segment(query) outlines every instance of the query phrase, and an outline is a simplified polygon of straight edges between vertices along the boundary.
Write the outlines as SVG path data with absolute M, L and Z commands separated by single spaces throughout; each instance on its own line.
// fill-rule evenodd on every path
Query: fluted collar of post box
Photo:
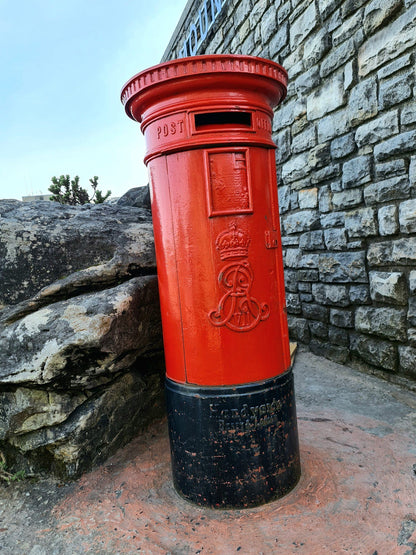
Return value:
M 274 89 L 276 93 L 276 98 L 271 98 L 271 104 L 276 104 L 286 96 L 288 76 L 286 70 L 278 63 L 258 57 L 237 55 L 203 55 L 178 59 L 151 67 L 135 75 L 122 87 L 121 100 L 129 117 L 136 120 L 130 109 L 131 101 L 141 95 L 151 91 L 155 87 L 164 84 L 186 83 L 186 86 L 194 85 L 199 86 L 195 82 L 195 78 L 219 76 L 225 86 L 227 82 L 227 76 L 232 81 L 244 76 L 248 77 L 252 76 L 256 78 L 258 87 L 260 82 L 269 82 L 270 91 Z M 208 80 L 204 79 L 204 87 L 211 87 L 216 88 L 220 85 L 218 79 Z M 252 87 L 256 87 L 254 80 Z

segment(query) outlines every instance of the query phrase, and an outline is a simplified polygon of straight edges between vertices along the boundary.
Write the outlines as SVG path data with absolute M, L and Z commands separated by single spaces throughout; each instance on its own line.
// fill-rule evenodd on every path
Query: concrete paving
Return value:
M 169 447 L 165 420 L 158 422 L 101 466 L 72 483 L 64 484 L 52 479 L 42 479 L 33 484 L 26 482 L 0 487 L 0 555 L 125 554 L 135 553 L 156 554 L 315 554 L 414 555 L 416 551 L 416 395 L 408 390 L 328 361 L 305 351 L 297 352 L 295 367 L 296 391 L 302 465 L 302 477 L 295 489 L 282 499 L 254 509 L 226 511 L 199 508 L 181 499 L 171 485 Z

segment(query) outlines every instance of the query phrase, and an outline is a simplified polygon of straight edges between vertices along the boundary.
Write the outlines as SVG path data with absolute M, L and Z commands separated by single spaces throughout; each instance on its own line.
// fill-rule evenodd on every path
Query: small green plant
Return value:
M 58 178 L 55 176 L 51 178 L 52 183 L 48 189 L 52 194 L 50 200 L 69 205 L 81 205 L 93 202 L 97 204 L 103 203 L 112 193 L 109 189 L 105 195 L 98 189 L 97 190 L 99 177 L 95 176 L 89 180 L 93 191 L 91 198 L 86 189 L 85 189 L 79 185 L 79 176 L 75 176 L 72 180 L 69 175 L 62 175 Z
M 9 483 L 17 481 L 21 481 L 26 478 L 26 474 L 24 470 L 20 470 L 15 473 L 12 473 L 7 470 L 6 460 L 2 452 L 0 452 L 0 482 L 3 481 Z

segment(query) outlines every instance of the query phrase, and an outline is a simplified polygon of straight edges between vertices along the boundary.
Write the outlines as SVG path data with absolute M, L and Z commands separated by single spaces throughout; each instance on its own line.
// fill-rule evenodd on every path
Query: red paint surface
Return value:
M 416 534 L 411 525 L 416 519 L 416 481 L 412 469 L 415 459 L 409 439 L 403 435 L 386 432 L 380 436 L 380 429 L 386 425 L 372 419 L 323 410 L 318 413 L 301 411 L 299 415 L 299 426 L 303 474 L 297 487 L 283 499 L 258 508 L 235 511 L 220 511 L 199 508 L 183 500 L 175 493 L 171 484 L 169 445 L 164 423 L 155 426 L 144 436 L 131 443 L 102 467 L 78 480 L 75 492 L 55 507 L 53 514 L 58 520 L 57 535 L 67 535 L 70 542 L 76 541 L 87 553 L 210 554 L 287 554 L 324 555 L 338 553 L 373 555 L 403 555 L 411 553 L 416 540 Z
M 278 375 L 290 368 L 290 360 L 279 222 L 274 145 L 271 138 L 273 109 L 286 94 L 287 73 L 275 62 L 242 56 L 202 56 L 170 62 L 145 71 L 131 79 L 123 89 L 122 98 L 129 116 L 140 122 L 147 144 L 146 162 L 149 168 L 152 198 L 152 207 L 167 373 L 168 377 L 178 382 L 202 385 L 231 385 L 261 381 Z

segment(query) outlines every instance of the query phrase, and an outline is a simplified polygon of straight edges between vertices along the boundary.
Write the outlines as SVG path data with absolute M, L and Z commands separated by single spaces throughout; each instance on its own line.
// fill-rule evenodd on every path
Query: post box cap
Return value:
M 231 88 L 238 82 L 238 77 L 246 77 L 245 86 L 249 88 L 255 88 L 260 86 L 260 81 L 268 82 L 268 94 L 271 104 L 277 103 L 286 96 L 287 86 L 287 72 L 281 65 L 275 62 L 258 57 L 238 55 L 202 55 L 192 57 L 177 59 L 151 67 L 133 76 L 123 87 L 121 93 L 121 100 L 129 117 L 136 120 L 130 108 L 131 102 L 140 95 L 145 95 L 157 86 L 165 85 L 165 93 L 174 90 L 179 83 L 185 83 L 188 90 L 193 87 L 201 87 L 201 79 L 203 78 L 203 86 L 208 90 L 229 84 Z M 216 74 L 221 80 L 213 79 Z

